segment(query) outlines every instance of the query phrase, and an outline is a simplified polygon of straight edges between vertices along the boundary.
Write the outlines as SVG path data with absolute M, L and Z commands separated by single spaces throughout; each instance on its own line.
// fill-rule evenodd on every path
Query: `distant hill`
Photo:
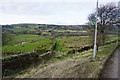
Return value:
M 27 23 L 22 23 L 20 24 L 16 24 L 6 25 L 2 25 L 3 28 L 14 28 L 19 27 L 23 28 L 21 27 L 26 28 L 27 28 L 31 27 L 29 28 L 34 27 L 32 28 L 36 27 L 34 28 L 43 27 L 57 27 L 55 28 L 60 27 L 58 28 L 62 27 L 60 28 L 64 27 L 62 28 L 71 27 L 79 27 L 81 28 L 86 25 L 62 25 L 48 24 L 41 24 Z

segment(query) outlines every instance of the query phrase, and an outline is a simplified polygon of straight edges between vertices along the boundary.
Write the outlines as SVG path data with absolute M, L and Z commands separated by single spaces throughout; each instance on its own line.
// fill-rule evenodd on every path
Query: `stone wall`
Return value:
M 24 68 L 26 66 L 28 66 L 34 63 L 39 61 L 40 62 L 42 63 L 50 58 L 54 49 L 55 49 L 56 43 L 55 41 L 54 43 L 49 49 L 49 51 L 40 55 L 40 53 L 43 53 L 38 50 L 35 51 L 22 54 L 13 55 L 8 57 L 2 58 L 0 58 L 1 61 L 2 59 L 2 73 L 4 74 L 5 71 L 9 69 L 12 70 L 23 67 Z

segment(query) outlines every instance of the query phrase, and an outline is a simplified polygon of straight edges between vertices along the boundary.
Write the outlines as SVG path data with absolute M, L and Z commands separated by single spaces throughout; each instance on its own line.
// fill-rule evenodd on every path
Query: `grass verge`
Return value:
M 45 64 L 39 65 L 36 67 L 32 67 L 28 69 L 21 73 L 25 73 L 23 74 L 19 73 L 14 76 L 14 78 L 22 78 L 20 77 L 25 78 L 53 78 L 51 77 L 56 78 L 98 78 L 99 75 L 101 71 L 104 67 L 104 65 L 106 61 L 112 53 L 116 48 L 118 45 L 118 43 L 114 43 L 114 44 L 107 45 L 99 47 L 99 51 L 97 52 L 97 56 L 96 58 L 92 58 L 93 54 L 93 50 L 92 49 L 90 50 L 79 53 L 78 52 L 75 54 L 63 55 L 58 57 L 58 54 L 56 58 L 56 55 L 52 55 L 54 56 L 47 62 Z M 9 75 L 8 77 L 10 77 Z

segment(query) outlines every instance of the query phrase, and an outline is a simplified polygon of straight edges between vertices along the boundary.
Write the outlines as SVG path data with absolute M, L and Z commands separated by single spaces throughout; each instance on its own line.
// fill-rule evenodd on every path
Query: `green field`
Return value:
M 13 40 L 9 41 L 4 47 L 3 45 L 2 52 L 23 52 L 21 53 L 32 52 L 34 50 L 39 49 L 43 49 L 48 50 L 53 43 L 54 41 L 47 38 L 43 36 L 35 35 L 27 34 L 23 34 L 17 35 L 13 34 L 12 37 Z M 21 43 L 22 42 L 27 42 L 25 44 L 21 44 L 16 46 L 14 45 Z
M 61 33 L 58 34 L 57 32 L 63 32 L 62 35 L 62 37 L 57 37 L 55 38 L 56 42 L 56 46 L 55 51 L 58 52 L 58 51 L 64 53 L 65 53 L 71 50 L 76 49 L 80 49 L 82 47 L 89 46 L 93 45 L 93 40 L 88 36 L 69 36 L 68 34 L 64 33 L 66 34 L 63 33 L 66 32 L 73 33 L 70 35 L 74 35 L 74 31 L 75 32 L 79 33 L 76 35 L 84 33 L 88 34 L 87 33 L 87 31 L 83 30 L 77 30 L 77 28 L 71 30 L 71 27 L 67 27 L 67 29 L 63 27 L 64 28 L 57 29 L 57 26 L 55 29 L 54 26 L 52 28 L 48 27 L 45 25 L 32 25 L 24 24 L 21 24 L 14 26 L 14 28 L 4 28 L 2 29 L 9 30 L 16 32 L 16 33 L 16 34 L 10 34 L 11 40 L 6 43 L 2 48 L 2 51 L 5 52 L 19 52 L 23 53 L 30 52 L 36 49 L 43 49 L 48 50 L 51 45 L 52 45 L 54 41 L 47 38 L 48 37 L 57 35 L 61 35 Z M 116 40 L 118 40 L 118 36 L 116 35 L 109 35 L 105 42 L 110 42 Z M 33 30 L 37 29 L 35 34 L 41 33 L 38 35 L 33 35 L 32 33 L 30 34 L 22 34 L 18 33 L 17 32 L 28 31 L 35 31 Z M 23 42 L 25 42 L 25 44 L 17 45 Z M 41 27 L 43 28 L 38 28 Z M 38 29 L 38 33 L 37 31 Z M 17 33 L 18 35 L 16 35 Z M 25 28 L 26 27 L 28 28 Z M 45 36 L 42 36 L 43 35 Z
M 31 24 L 13 24 L 16 26 L 27 26 L 29 28 L 37 28 L 43 25 Z
M 4 28 L 2 29 L 10 30 L 16 32 L 29 31 L 33 31 L 35 29 L 31 28 Z
M 109 42 L 120 39 L 120 36 L 116 35 L 108 35 L 109 38 L 105 41 L 108 42 Z
M 78 30 L 70 30 L 58 29 L 54 29 L 55 32 L 88 32 L 84 30 L 76 31 Z
M 74 49 L 79 49 L 79 48 L 92 45 L 91 38 L 90 40 L 89 36 L 75 36 L 65 37 L 65 36 L 61 38 L 60 37 L 56 38 L 56 45 L 57 43 L 55 51 L 58 52 L 59 51 L 63 53 L 67 52 Z M 109 34 L 108 39 L 107 38 L 105 42 L 107 42 L 105 43 L 113 41 L 118 40 L 118 36 L 116 35 L 110 35 Z
M 63 52 L 68 52 L 69 50 L 76 49 L 80 48 L 85 46 L 92 45 L 88 36 L 69 36 L 71 37 L 67 37 L 57 38 L 56 41 L 56 47 L 55 51 L 59 51 L 65 53 Z
M 8 42 L 5 46 L 8 45 L 6 46 L 10 46 L 23 42 L 28 42 L 31 41 L 29 42 L 33 41 L 37 41 L 47 39 L 43 36 L 36 35 L 28 34 L 23 34 L 15 35 L 17 34 L 12 34 L 11 36 L 12 40 Z
M 26 34 L 21 34 L 19 35 L 13 34 L 11 35 L 12 39 L 12 40 L 8 42 L 4 47 L 3 45 L 2 51 L 5 52 L 21 52 L 23 53 L 30 52 L 36 49 L 40 49 L 38 48 L 48 50 L 51 45 L 53 44 L 53 40 L 51 40 L 43 36 L 36 35 Z M 62 37 L 57 37 L 56 40 L 56 47 L 55 51 L 57 52 L 59 51 L 63 53 L 65 53 L 69 51 L 74 49 L 78 49 L 85 46 L 89 46 L 93 44 L 92 43 L 89 38 L 88 36 L 71 36 L 67 37 L 66 36 Z M 117 36 L 113 36 L 109 38 L 106 42 L 111 42 L 109 41 L 117 40 L 118 38 Z M 18 44 L 23 42 L 27 42 L 25 44 L 17 45 Z M 15 46 L 16 45 L 18 46 Z M 45 47 L 42 47 L 43 46 Z

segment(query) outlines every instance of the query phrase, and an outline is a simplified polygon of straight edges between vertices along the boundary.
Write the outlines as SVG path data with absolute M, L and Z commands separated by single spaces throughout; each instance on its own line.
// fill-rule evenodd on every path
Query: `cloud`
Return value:
M 1 8 L 1 13 L 6 14 L 11 14 L 26 15 L 48 15 L 53 13 L 52 10 L 53 9 L 51 5 L 50 7 L 47 2 L 45 5 L 44 3 L 39 3 L 35 2 L 37 3 L 25 2 L 21 2 L 17 3 L 19 2 L 9 3 L 8 2 L 6 3 L 1 5 L 0 10 Z
M 32 23 L 51 24 L 49 23 L 54 24 L 84 24 L 87 20 L 87 16 L 95 10 L 96 6 L 96 0 L 89 0 L 93 2 L 89 2 L 85 0 L 80 2 L 79 2 L 71 0 L 67 1 L 69 0 L 52 0 L 51 1 L 45 0 L 35 0 L 32 2 L 33 0 L 25 1 L 27 0 L 1 0 L 0 3 L 3 3 L 0 6 L 0 15 L 1 19 L 0 20 L 1 24 L 5 24 L 22 23 Z M 103 0 L 101 0 L 102 3 Z M 111 1 L 113 0 L 109 0 Z
M 0 2 L 96 2 L 98 0 L 28 0 L 30 1 L 26 0 L 0 0 Z M 99 2 L 118 2 L 120 0 L 99 0 Z

